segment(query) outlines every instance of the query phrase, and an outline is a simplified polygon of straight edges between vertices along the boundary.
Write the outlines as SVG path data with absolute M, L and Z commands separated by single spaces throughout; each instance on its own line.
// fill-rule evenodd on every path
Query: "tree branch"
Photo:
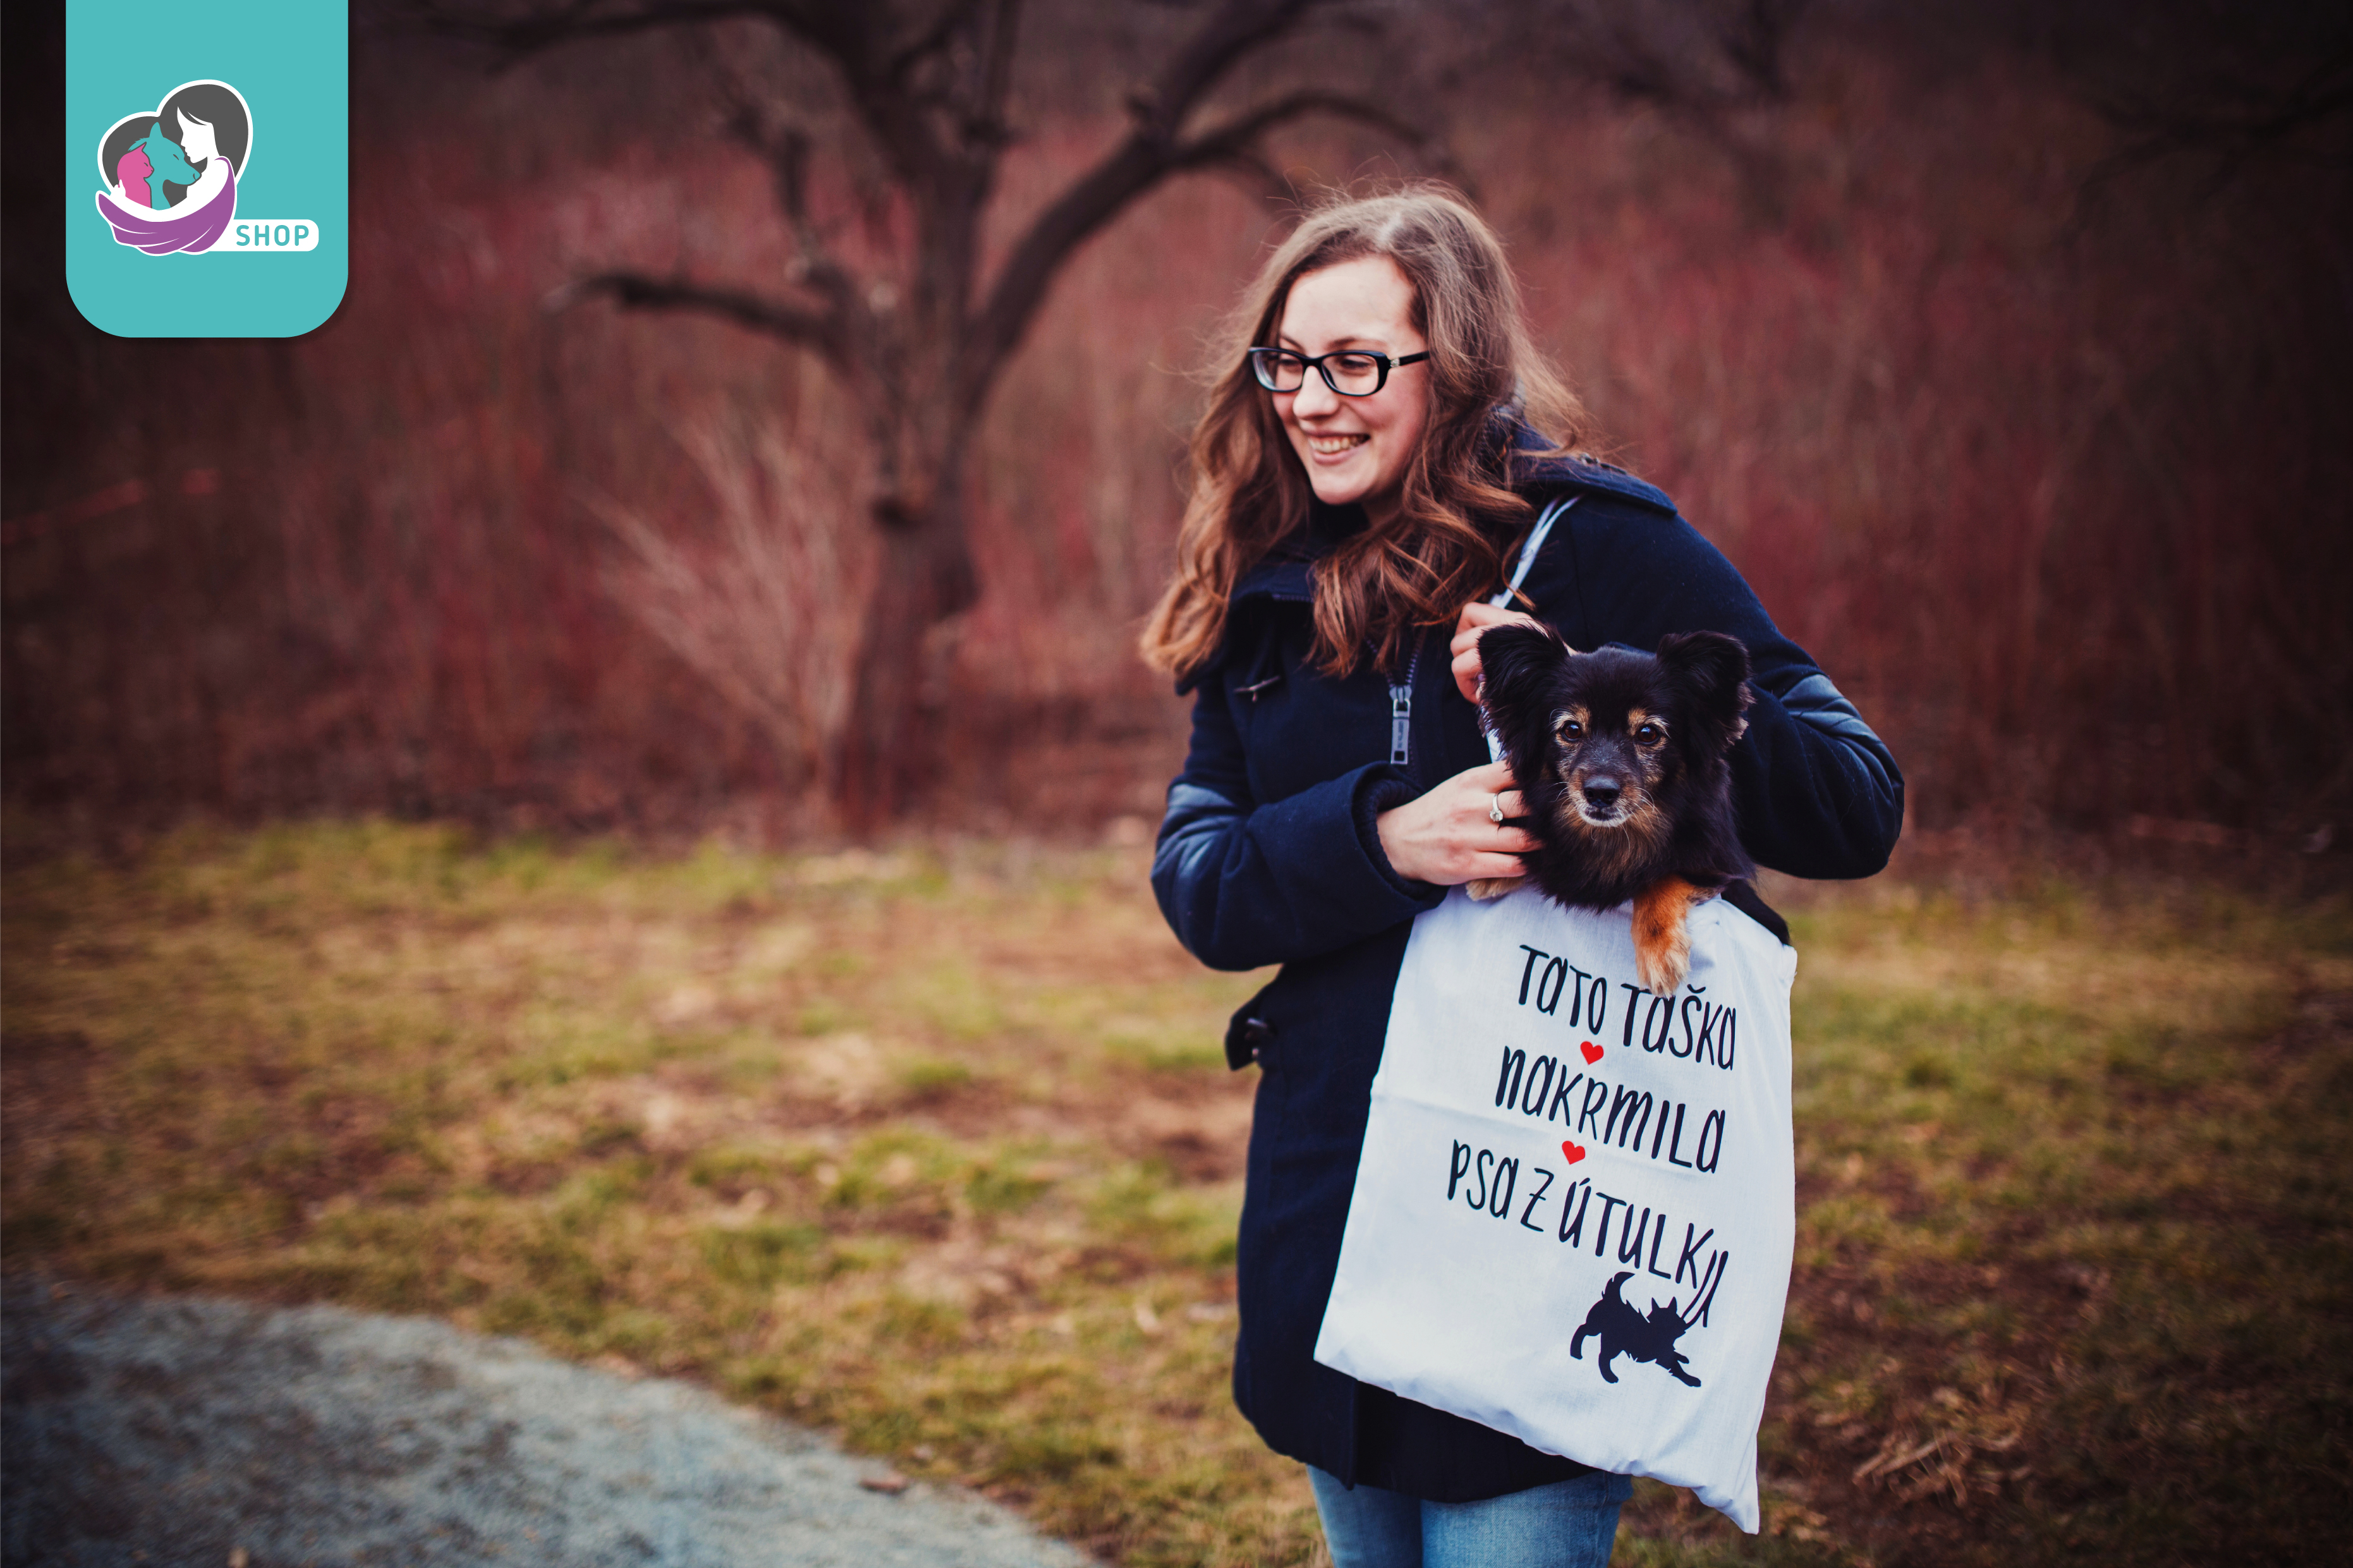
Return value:
M 2079 186 L 2070 228 L 2082 228 L 2111 187 L 2135 174 L 2177 157 L 2212 161 L 2197 195 L 2211 201 L 2251 166 L 2265 162 L 2306 163 L 2340 170 L 2353 165 L 2353 145 L 2341 136 L 2332 149 L 2327 132 L 2353 126 L 2353 46 L 2341 45 L 2320 63 L 2284 88 L 2236 78 L 2208 78 L 2125 94 L 2090 95 L 2091 106 L 2126 139 L 2087 171 Z
M 832 310 L 846 321 L 857 310 L 858 280 L 831 251 L 810 212 L 807 198 L 807 165 L 812 145 L 811 135 L 799 126 L 776 118 L 723 58 L 712 52 L 710 59 L 727 106 L 724 123 L 729 134 L 769 164 L 779 209 L 793 237 L 796 253 L 787 269 L 788 279 L 825 296 Z
M 2152 162 L 2176 152 L 2205 152 L 2240 162 L 2284 146 L 2306 132 L 2353 112 L 2353 47 L 2343 47 L 2284 89 L 2269 90 L 2246 85 L 2207 89 L 2204 102 L 2169 102 L 2152 97 L 2095 104 L 2102 115 L 2135 139 L 2108 161 L 2124 167 Z
M 1286 96 L 1183 142 L 1163 141 L 1149 124 L 1140 124 L 1114 152 L 1075 182 L 1031 223 L 1001 268 L 967 339 L 959 392 L 968 410 L 977 408 L 997 372 L 1024 334 L 1059 269 L 1080 245 L 1169 175 L 1225 163 L 1262 171 L 1257 142 L 1281 124 L 1317 112 L 1356 121 L 1395 134 L 1418 149 L 1430 143 L 1428 133 L 1372 101 L 1336 92 L 1306 90 Z
M 1010 138 L 1006 111 L 1010 89 L 1012 63 L 1018 29 L 1020 0 L 998 0 L 989 27 L 979 78 L 979 99 L 966 126 L 967 135 L 988 145 L 1001 146 Z
M 538 51 L 570 42 L 741 18 L 761 19 L 797 39 L 838 70 L 856 112 L 902 179 L 913 184 L 938 160 L 923 129 L 915 96 L 886 68 L 877 70 L 877 29 L 890 24 L 883 0 L 569 0 L 487 17 L 462 0 L 406 0 L 411 11 L 434 30 L 490 47 L 502 54 L 501 68 Z M 944 24 L 950 23 L 976 0 L 949 0 Z M 912 47 L 920 54 L 927 46 L 920 39 Z
M 929 26 L 892 53 L 882 70 L 887 79 L 905 89 L 916 69 L 927 59 L 944 52 L 958 28 L 965 24 L 979 0 L 946 0 Z
M 1418 151 L 1430 146 L 1432 139 L 1427 131 L 1371 100 L 1332 91 L 1310 89 L 1293 93 L 1185 142 L 1171 153 L 1176 169 L 1190 169 L 1250 153 L 1257 139 L 1281 123 L 1318 113 L 1357 121 L 1396 136 Z
M 1725 32 L 1723 47 L 1726 57 L 1757 95 L 1769 102 L 1787 102 L 1792 90 L 1786 68 L 1789 39 L 1810 0 L 1748 0 Z
M 616 271 L 579 279 L 554 290 L 544 302 L 549 310 L 560 310 L 596 295 L 607 295 L 624 309 L 677 310 L 716 316 L 772 337 L 811 349 L 840 371 L 850 372 L 848 336 L 843 321 L 833 312 L 814 310 L 736 289 L 690 283 L 682 279 L 662 279 L 634 272 Z
M 1143 132 L 1173 141 L 1184 121 L 1203 96 L 1244 56 L 1271 45 L 1296 26 L 1308 12 L 1325 0 L 1227 0 L 1154 80 L 1129 96 L 1129 104 Z
M 412 0 L 411 9 L 424 24 L 437 31 L 491 47 L 512 64 L 529 55 L 572 41 L 622 36 L 659 28 L 755 16 L 788 26 L 796 8 L 778 0 L 640 0 L 635 5 L 608 5 L 602 0 L 581 0 L 505 16 L 485 16 L 480 7 L 442 0 Z

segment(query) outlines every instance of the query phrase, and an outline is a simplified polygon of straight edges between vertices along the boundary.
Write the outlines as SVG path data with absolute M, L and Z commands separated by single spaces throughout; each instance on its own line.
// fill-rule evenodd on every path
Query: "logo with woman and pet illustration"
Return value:
M 350 275 L 350 28 L 344 0 L 225 0 L 191 8 L 186 0 L 66 0 L 65 100 L 59 164 L 69 198 L 59 209 L 69 296 L 90 325 L 120 338 L 263 338 L 301 336 L 327 322 L 343 300 Z
M 154 257 L 179 253 L 301 251 L 316 248 L 320 227 L 314 220 L 237 217 L 237 184 L 250 166 L 255 142 L 254 117 L 244 95 L 226 81 L 205 79 L 184 83 L 168 93 L 158 107 L 125 115 L 111 125 L 97 149 L 103 188 L 96 194 L 97 206 L 117 243 Z

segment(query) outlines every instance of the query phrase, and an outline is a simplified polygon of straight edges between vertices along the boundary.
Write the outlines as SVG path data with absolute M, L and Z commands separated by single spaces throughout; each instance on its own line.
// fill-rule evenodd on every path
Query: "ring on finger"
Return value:
M 1492 822 L 1501 826 L 1507 819 L 1502 807 L 1500 794 L 1496 794 L 1491 796 L 1491 805 L 1488 815 Z

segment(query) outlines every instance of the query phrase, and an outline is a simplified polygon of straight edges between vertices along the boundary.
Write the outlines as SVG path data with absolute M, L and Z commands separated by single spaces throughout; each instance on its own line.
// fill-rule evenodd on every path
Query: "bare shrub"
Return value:
M 673 424 L 670 433 L 691 458 L 716 505 L 701 531 L 664 526 L 592 486 L 578 493 L 623 548 L 604 578 L 616 601 L 769 741 L 784 779 L 807 784 L 843 731 L 849 714 L 852 662 L 874 564 L 866 530 L 855 526 L 854 503 L 839 466 L 812 461 L 776 426 L 706 412 Z

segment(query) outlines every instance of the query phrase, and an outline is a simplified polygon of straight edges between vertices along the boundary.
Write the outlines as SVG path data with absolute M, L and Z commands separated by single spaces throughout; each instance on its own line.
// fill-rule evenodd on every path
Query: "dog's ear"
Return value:
M 1669 679 L 1692 710 L 1717 731 L 1717 745 L 1727 748 L 1746 731 L 1743 714 L 1754 699 L 1747 684 L 1751 665 L 1744 644 L 1728 635 L 1709 630 L 1665 635 L 1658 646 L 1657 656 Z
M 1549 627 L 1511 622 L 1485 629 L 1478 641 L 1482 669 L 1482 702 L 1491 731 L 1497 735 L 1517 771 L 1538 753 L 1550 729 L 1549 696 L 1567 658 L 1569 649 Z

